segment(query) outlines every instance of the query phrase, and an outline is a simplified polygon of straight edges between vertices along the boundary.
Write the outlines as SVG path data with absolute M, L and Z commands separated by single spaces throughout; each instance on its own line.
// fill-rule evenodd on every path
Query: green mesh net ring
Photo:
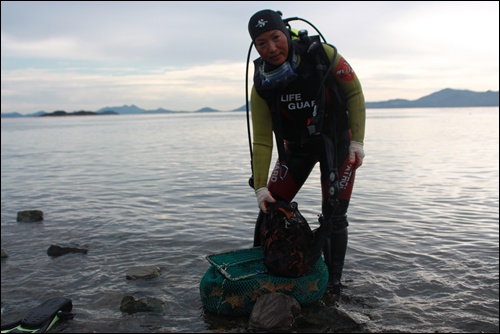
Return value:
M 211 265 L 200 282 L 200 293 L 202 302 L 205 309 L 210 312 L 225 315 L 239 316 L 250 314 L 253 307 L 258 297 L 271 292 L 279 292 L 284 293 L 294 298 L 303 306 L 318 301 L 324 295 L 328 281 L 328 268 L 321 257 L 306 275 L 296 278 L 292 278 L 275 276 L 267 272 L 263 260 L 263 252 L 261 247 L 254 248 L 238 250 L 206 256 Z

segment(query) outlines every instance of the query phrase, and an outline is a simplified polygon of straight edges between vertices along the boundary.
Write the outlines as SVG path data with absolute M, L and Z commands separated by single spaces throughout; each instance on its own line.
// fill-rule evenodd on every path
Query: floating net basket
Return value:
M 200 294 L 203 305 L 207 311 L 218 314 L 238 316 L 250 314 L 257 298 L 267 293 L 276 292 L 284 293 L 294 298 L 303 306 L 318 301 L 324 295 L 328 281 L 328 271 L 326 265 L 321 257 L 306 275 L 297 278 L 281 277 L 268 273 L 263 262 L 263 251 L 261 247 L 255 247 L 249 249 L 245 249 L 210 255 L 206 257 L 211 265 L 200 282 Z

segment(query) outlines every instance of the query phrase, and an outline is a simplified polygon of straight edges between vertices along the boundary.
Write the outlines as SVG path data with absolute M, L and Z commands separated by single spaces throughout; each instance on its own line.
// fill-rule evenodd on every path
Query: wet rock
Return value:
M 156 266 L 141 266 L 139 267 L 134 267 L 129 269 L 126 274 L 126 278 L 129 280 L 146 279 L 148 279 L 156 277 L 160 275 L 161 271 L 160 267 Z
M 50 256 L 55 257 L 63 255 L 70 253 L 80 253 L 87 254 L 89 249 L 85 248 L 71 247 L 67 247 L 55 245 L 52 245 L 48 248 L 47 253 Z
M 19 211 L 17 214 L 17 221 L 20 222 L 34 222 L 43 221 L 43 212 L 39 210 L 26 210 L 24 211 Z
M 159 299 L 150 297 L 140 298 L 142 299 L 136 299 L 135 297 L 128 295 L 123 298 L 121 302 L 120 309 L 121 311 L 126 313 L 131 314 L 139 312 L 146 312 L 163 313 L 163 304 L 164 302 Z
M 7 258 L 8 256 L 8 255 L 7 251 L 3 248 L 1 248 L 1 258 Z
M 365 332 L 363 329 L 365 325 L 370 319 L 366 316 L 353 311 L 346 311 L 340 304 L 335 306 L 315 308 L 304 313 L 304 316 L 301 318 L 302 326 L 313 328 L 316 328 L 317 332 L 342 332 L 361 333 Z
M 272 332 L 289 332 L 293 327 L 295 322 L 295 318 L 301 314 L 301 308 L 299 303 L 291 296 L 281 293 L 270 293 L 262 296 L 257 299 L 250 315 L 249 323 L 249 327 L 253 329 L 262 330 Z

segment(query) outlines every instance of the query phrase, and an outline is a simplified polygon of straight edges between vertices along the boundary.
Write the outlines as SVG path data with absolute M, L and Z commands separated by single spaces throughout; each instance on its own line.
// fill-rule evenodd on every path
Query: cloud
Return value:
M 166 2 L 144 1 L 112 2 L 62 1 L 58 2 L 16 1 L 1 1 L 2 26 L 1 37 L 2 61 L 2 113 L 15 111 L 29 113 L 42 109 L 94 109 L 109 105 L 135 104 L 143 108 L 158 108 L 194 110 L 207 106 L 218 109 L 234 109 L 244 104 L 245 64 L 250 44 L 247 28 L 248 17 L 262 8 L 281 9 L 285 17 L 297 16 L 313 23 L 350 63 L 361 79 L 367 101 L 378 101 L 396 98 L 415 99 L 444 88 L 469 89 L 477 91 L 498 90 L 499 38 L 498 34 L 499 10 L 498 2 L 418 2 L 395 1 L 367 2 L 276 2 L 244 1 L 228 2 L 170 1 Z M 306 28 L 310 34 L 315 34 L 314 28 L 301 21 L 292 21 L 295 28 Z M 258 54 L 253 50 L 251 60 Z
M 172 68 L 160 68 L 149 71 L 138 71 L 133 68 L 109 68 L 96 69 L 91 73 L 75 68 L 67 68 L 62 71 L 58 71 L 42 69 L 23 69 L 11 71 L 7 74 L 2 73 L 2 101 L 9 100 L 21 103 L 27 95 L 31 96 L 30 105 L 44 106 L 46 112 L 60 109 L 69 111 L 80 110 L 96 110 L 108 105 L 118 106 L 126 104 L 135 104 L 145 109 L 169 108 L 167 109 L 189 111 L 208 106 L 223 110 L 231 110 L 240 107 L 244 102 L 244 83 L 241 78 L 244 78 L 245 63 L 220 63 L 182 69 Z

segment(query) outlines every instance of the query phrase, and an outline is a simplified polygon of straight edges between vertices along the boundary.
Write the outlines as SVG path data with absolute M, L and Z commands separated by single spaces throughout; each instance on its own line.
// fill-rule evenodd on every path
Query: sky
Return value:
M 83 110 L 95 111 L 105 107 L 132 105 L 149 110 L 160 108 L 179 111 L 194 111 L 206 107 L 222 110 L 233 110 L 245 105 L 246 63 L 251 45 L 247 27 L 249 18 L 260 9 L 280 10 L 284 17 L 299 17 L 311 22 L 351 65 L 361 81 L 366 101 L 373 102 L 399 98 L 413 100 L 446 88 L 479 91 L 499 91 L 499 2 L 463 1 L 444 2 L 412 1 L 307 1 L 126 1 L 1 1 L 1 113 L 31 114 L 40 111 L 64 110 L 68 112 Z M 297 29 L 306 28 L 312 36 L 316 30 L 300 20 L 290 24 Z M 250 61 L 258 57 L 257 51 L 251 48 Z M 253 64 L 249 65 L 249 79 L 253 73 Z

